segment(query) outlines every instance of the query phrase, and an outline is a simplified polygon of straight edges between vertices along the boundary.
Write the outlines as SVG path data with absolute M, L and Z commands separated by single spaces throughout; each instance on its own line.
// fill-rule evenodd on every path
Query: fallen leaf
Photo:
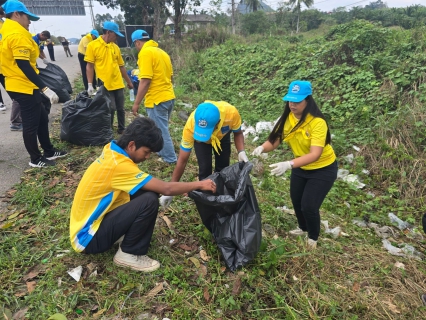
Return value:
M 210 258 L 208 256 L 205 250 L 200 250 L 200 255 L 201 259 L 205 261 L 209 261 Z
M 200 265 L 200 269 L 199 269 L 201 274 L 202 274 L 203 277 L 207 276 L 208 270 L 207 272 L 207 267 L 205 265 L 201 264 Z
M 93 318 L 96 319 L 98 319 L 106 310 L 107 309 L 102 309 L 97 312 L 93 314 Z
M 173 228 L 172 223 L 169 218 L 170 217 L 168 217 L 164 215 L 160 218 L 163 218 L 164 222 L 166 223 L 170 230 L 174 229 Z
M 237 296 L 235 295 L 239 295 L 241 288 L 241 278 L 239 277 L 237 277 L 234 282 L 233 284 L 232 295 Z
M 162 227 L 160 228 L 162 232 L 164 235 L 168 235 L 168 232 L 166 228 Z
M 8 220 L 10 220 L 16 218 L 20 213 L 21 212 L 16 212 L 8 216 Z
M 189 260 L 193 262 L 194 265 L 198 268 L 200 268 L 200 264 L 199 260 L 194 257 L 190 257 Z
M 30 280 L 38 276 L 40 272 L 40 267 L 38 266 L 36 266 L 32 268 L 27 275 L 26 274 L 23 278 L 24 281 Z
M 208 291 L 208 287 L 206 285 L 204 288 L 203 295 L 206 302 L 209 303 L 210 301 L 210 295 Z
M 9 309 L 5 308 L 0 315 L 2 315 L 5 319 L 6 320 L 11 320 L 12 318 L 12 313 Z
M 397 262 L 394 264 L 395 267 L 405 270 L 405 265 L 403 263 Z
M 48 320 L 67 320 L 67 319 L 63 314 L 57 313 L 53 315 L 48 318 Z
M 146 297 L 153 297 L 157 295 L 157 294 L 163 290 L 163 283 L 160 283 L 158 284 L 151 290 L 144 296 Z
M 25 319 L 25 315 L 29 308 L 27 308 L 29 307 L 22 309 L 18 311 L 14 314 L 12 319 L 15 320 L 23 320 Z
M 15 291 L 14 296 L 19 297 L 25 296 L 27 294 L 27 290 L 21 289 L 19 289 L 21 290 L 16 292 Z
M 36 286 L 36 281 L 28 281 L 30 282 L 26 282 L 28 292 L 30 293 L 34 291 Z
M 189 246 L 185 244 L 179 244 L 178 247 L 186 251 L 192 251 L 192 248 Z
M 354 282 L 353 287 L 353 291 L 358 292 L 360 289 L 360 284 L 358 282 Z
M 383 303 L 385 303 L 393 313 L 400 314 L 400 312 L 397 308 L 397 306 L 393 304 L 390 300 L 386 300 L 388 301 L 383 301 Z

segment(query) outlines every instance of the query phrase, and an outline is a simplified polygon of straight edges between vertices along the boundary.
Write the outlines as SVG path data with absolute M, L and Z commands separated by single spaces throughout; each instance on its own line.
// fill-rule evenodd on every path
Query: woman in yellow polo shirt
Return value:
M 272 169 L 271 174 L 278 176 L 291 169 L 290 194 L 299 225 L 297 229 L 290 231 L 290 235 L 303 235 L 308 233 L 308 248 L 315 250 L 320 231 L 320 218 L 319 209 L 323 201 L 336 180 L 338 168 L 334 151 L 330 144 L 331 140 L 330 131 L 324 116 L 319 109 L 312 96 L 311 82 L 306 81 L 293 81 L 290 85 L 288 92 L 283 98 L 286 103 L 283 113 L 270 134 L 267 141 L 253 151 L 252 155 L 257 156 L 275 150 L 284 140 L 290 147 L 295 157 L 294 159 L 269 165 Z

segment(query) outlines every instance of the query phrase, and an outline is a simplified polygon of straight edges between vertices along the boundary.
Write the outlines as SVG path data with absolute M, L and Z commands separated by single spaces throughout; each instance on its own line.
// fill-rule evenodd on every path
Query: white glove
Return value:
M 259 156 L 263 153 L 264 149 L 264 147 L 262 146 L 260 146 L 256 148 L 255 149 L 252 153 L 253 156 Z
M 243 150 L 242 152 L 241 150 L 238 154 L 238 161 L 241 161 L 248 162 L 249 160 L 247 156 L 245 151 Z
M 164 195 L 160 197 L 159 202 L 161 206 L 162 206 L 164 210 L 165 209 L 170 205 L 173 199 L 173 196 L 164 196 Z
M 49 88 L 47 87 L 45 87 L 42 92 L 50 101 L 51 104 L 55 104 L 58 103 L 59 99 L 59 98 L 55 92 Z
M 268 167 L 273 168 L 275 168 L 271 170 L 271 174 L 274 175 L 279 176 L 286 172 L 288 170 L 292 169 L 292 165 L 291 165 L 290 161 L 284 161 L 286 162 L 281 162 L 273 164 L 272 164 Z
M 51 63 L 46 59 L 48 58 L 44 58 L 43 60 L 42 58 L 43 63 L 47 65 L 47 64 Z
M 92 83 L 88 83 L 88 87 L 87 92 L 89 96 L 91 96 L 95 93 L 95 89 L 93 87 Z

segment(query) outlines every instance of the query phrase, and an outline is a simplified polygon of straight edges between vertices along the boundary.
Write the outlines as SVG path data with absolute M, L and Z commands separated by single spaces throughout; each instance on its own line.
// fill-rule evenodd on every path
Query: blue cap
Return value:
M 292 82 L 291 83 L 289 87 L 288 92 L 282 99 L 282 100 L 292 102 L 300 102 L 304 100 L 307 96 L 312 95 L 312 89 L 310 81 L 306 81 L 297 80 Z
M 144 30 L 140 29 L 134 31 L 131 36 L 132 42 L 134 42 L 136 40 L 149 40 L 150 38 L 149 34 Z
M 107 30 L 112 31 L 118 35 L 118 36 L 123 37 L 125 36 L 119 32 L 119 28 L 118 24 L 115 23 L 110 21 L 105 21 L 103 25 L 103 29 Z
M 210 139 L 213 132 L 220 119 L 220 112 L 218 108 L 214 104 L 205 102 L 200 104 L 197 108 L 194 115 L 195 121 L 194 132 L 193 136 L 195 140 L 202 142 L 206 142 Z
M 90 33 L 90 34 L 96 36 L 94 37 L 99 37 L 99 32 L 96 30 L 92 30 Z
M 30 21 L 37 21 L 41 18 L 36 15 L 28 11 L 28 10 L 22 2 L 14 0 L 9 0 L 3 4 L 2 7 L 6 15 L 7 14 L 15 12 L 21 12 L 27 15 L 28 15 Z

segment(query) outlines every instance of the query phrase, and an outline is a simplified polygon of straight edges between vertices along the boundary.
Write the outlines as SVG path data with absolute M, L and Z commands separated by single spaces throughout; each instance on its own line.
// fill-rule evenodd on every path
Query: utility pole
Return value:
M 92 28 L 95 29 L 95 20 L 93 10 L 93 5 L 92 0 L 86 0 L 87 2 L 87 6 L 89 7 L 90 13 L 92 24 Z
M 235 34 L 235 18 L 234 14 L 235 10 L 234 8 L 235 4 L 235 0 L 232 0 L 231 5 L 231 20 L 232 30 L 232 34 Z

